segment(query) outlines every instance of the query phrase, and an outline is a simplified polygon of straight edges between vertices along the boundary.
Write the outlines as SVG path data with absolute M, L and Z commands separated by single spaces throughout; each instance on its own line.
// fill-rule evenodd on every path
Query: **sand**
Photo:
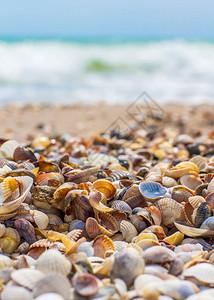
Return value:
M 55 106 L 46 106 L 38 104 L 21 106 L 16 104 L 1 107 L 0 114 L 0 137 L 8 139 L 16 139 L 22 142 L 30 141 L 34 137 L 40 135 L 47 135 L 67 133 L 73 135 L 90 136 L 107 130 L 112 126 L 116 126 L 114 121 L 119 121 L 125 124 L 132 124 L 136 123 L 133 118 L 126 112 L 128 105 L 108 105 L 104 103 L 99 103 L 92 105 Z M 214 106 L 204 104 L 199 106 L 195 106 L 170 104 L 166 105 L 160 107 L 160 111 L 155 112 L 158 116 L 155 120 L 144 110 L 145 115 L 141 116 L 141 120 L 146 117 L 146 127 L 144 123 L 141 129 L 148 129 L 148 127 L 154 124 L 159 127 L 172 127 L 177 129 L 181 132 L 185 132 L 197 135 L 210 130 L 214 127 Z

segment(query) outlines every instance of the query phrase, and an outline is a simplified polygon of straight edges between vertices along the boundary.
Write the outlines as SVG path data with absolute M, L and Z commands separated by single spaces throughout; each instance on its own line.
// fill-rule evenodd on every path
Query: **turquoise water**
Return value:
M 170 101 L 186 103 L 200 103 L 204 101 L 212 101 L 214 94 L 213 84 L 214 80 L 214 44 L 210 41 L 165 40 L 157 39 L 143 39 L 135 38 L 131 39 L 91 38 L 65 38 L 61 39 L 49 37 L 43 38 L 21 38 L 1 37 L 0 42 L 0 103 L 11 102 L 26 103 L 30 102 L 57 103 L 94 102 L 103 100 L 109 103 L 121 103 L 133 101 L 144 91 L 157 101 L 161 103 Z

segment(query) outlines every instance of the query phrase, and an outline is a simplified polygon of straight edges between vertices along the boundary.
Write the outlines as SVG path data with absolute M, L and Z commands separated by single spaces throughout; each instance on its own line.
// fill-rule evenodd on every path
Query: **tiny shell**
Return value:
M 87 274 L 77 274 L 73 279 L 73 285 L 77 293 L 81 295 L 82 296 L 88 297 L 94 295 L 98 290 L 98 281 L 96 277 L 94 275 L 86 273 Z

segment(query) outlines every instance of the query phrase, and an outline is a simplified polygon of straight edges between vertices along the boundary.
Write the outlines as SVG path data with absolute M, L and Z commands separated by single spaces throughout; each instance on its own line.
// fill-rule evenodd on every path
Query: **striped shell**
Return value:
M 205 284 L 214 284 L 214 266 L 213 264 L 205 263 L 199 263 L 201 264 L 197 264 L 183 271 L 182 275 L 186 278 L 192 278 L 190 277 L 197 279 L 200 283 Z
M 177 223 L 179 222 L 174 222 L 175 225 L 180 232 L 187 236 L 192 237 L 207 237 L 212 236 L 214 235 L 214 231 L 209 230 L 205 229 L 198 228 L 187 226 L 183 224 Z
M 11 287 L 6 287 L 1 294 L 1 299 L 4 300 L 32 300 L 33 298 L 30 292 L 30 291 L 25 288 L 18 286 L 9 286 Z
M 31 290 L 37 281 L 38 281 L 44 278 L 45 276 L 45 274 L 38 270 L 26 268 L 22 268 L 24 269 L 15 270 L 17 271 L 12 272 L 11 277 L 15 283 L 16 282 L 18 284 Z
M 120 230 L 123 236 L 126 241 L 127 242 L 131 242 L 134 237 L 138 235 L 138 233 L 136 229 L 133 224 L 129 223 L 131 222 L 125 221 L 123 220 L 120 224 Z
M 168 198 L 164 198 L 159 200 L 154 204 L 159 208 L 162 218 L 162 223 L 167 226 L 168 225 L 172 224 L 174 221 L 180 217 L 183 211 L 183 206 L 175 201 L 175 200 Z
M 113 250 L 114 251 L 116 250 L 113 242 L 110 238 L 104 235 L 99 235 L 101 236 L 97 236 L 93 241 L 92 246 L 94 250 L 94 256 L 97 256 L 103 258 L 105 257 L 105 253 L 109 250 Z
M 93 188 L 97 190 L 105 195 L 107 200 L 109 200 L 113 198 L 116 193 L 117 190 L 113 183 L 109 182 L 111 181 L 105 180 L 99 179 L 101 180 L 96 180 L 93 184 Z

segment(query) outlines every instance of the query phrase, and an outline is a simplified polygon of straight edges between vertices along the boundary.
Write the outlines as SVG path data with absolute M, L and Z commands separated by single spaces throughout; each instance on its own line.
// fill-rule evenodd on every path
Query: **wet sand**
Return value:
M 104 103 L 97 103 L 99 104 L 87 105 L 59 106 L 45 106 L 38 104 L 22 106 L 15 104 L 1 107 L 0 114 L 0 138 L 16 139 L 22 142 L 30 141 L 33 137 L 40 135 L 46 135 L 68 133 L 68 134 L 86 136 L 97 134 L 106 130 L 119 118 L 125 124 L 131 124 L 135 120 L 126 111 L 128 106 L 116 105 L 108 105 Z M 194 106 L 170 104 L 161 106 L 161 115 L 152 119 L 148 112 L 145 112 L 147 124 L 142 128 L 145 129 L 152 124 L 162 128 L 167 127 L 171 127 L 177 129 L 181 132 L 191 133 L 196 135 L 204 132 L 211 131 L 214 126 L 214 106 L 205 104 L 198 106 Z

